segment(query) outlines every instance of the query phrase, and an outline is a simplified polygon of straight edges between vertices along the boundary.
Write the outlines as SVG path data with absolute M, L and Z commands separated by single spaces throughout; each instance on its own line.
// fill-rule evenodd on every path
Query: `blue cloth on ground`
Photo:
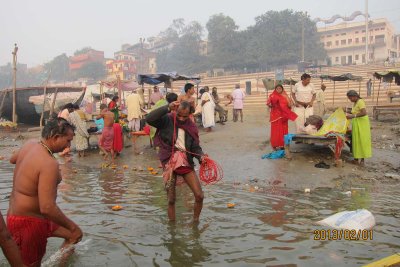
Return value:
M 278 151 L 274 151 L 270 153 L 265 154 L 260 157 L 263 159 L 276 159 L 283 158 L 285 155 L 285 151 L 283 150 L 276 150 Z
M 94 121 L 96 125 L 96 126 L 98 129 L 97 133 L 98 131 L 98 133 L 102 132 L 102 131 L 104 127 L 104 119 L 102 118 L 98 119 L 95 119 Z
M 289 145 L 292 141 L 292 140 L 295 135 L 296 134 L 288 134 L 284 136 L 284 141 L 285 145 Z

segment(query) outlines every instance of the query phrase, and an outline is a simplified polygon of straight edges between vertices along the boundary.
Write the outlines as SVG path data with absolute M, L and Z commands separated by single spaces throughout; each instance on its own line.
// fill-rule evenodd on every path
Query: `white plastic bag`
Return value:
M 372 229 L 375 225 L 375 219 L 372 213 L 365 209 L 359 209 L 354 211 L 345 211 L 337 213 L 323 220 L 317 222 L 318 224 L 338 229 L 359 230 Z

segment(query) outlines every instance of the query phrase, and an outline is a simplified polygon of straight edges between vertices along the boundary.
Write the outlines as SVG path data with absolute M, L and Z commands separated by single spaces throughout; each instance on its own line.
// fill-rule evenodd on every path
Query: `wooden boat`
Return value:
M 43 109 L 43 101 L 44 87 L 28 87 L 24 88 L 16 88 L 16 111 L 18 123 L 23 123 L 31 125 L 38 125 L 40 121 L 41 113 Z M 46 90 L 46 100 L 44 108 L 44 119 L 48 119 L 49 115 L 50 107 L 57 92 L 54 108 L 54 112 L 58 112 L 60 108 L 67 103 L 71 102 L 79 105 L 84 97 L 86 87 L 55 86 L 49 86 Z M 1 112 L 2 116 L 12 121 L 12 97 L 13 99 L 12 89 L 7 89 L 0 91 L 0 103 L 4 102 Z

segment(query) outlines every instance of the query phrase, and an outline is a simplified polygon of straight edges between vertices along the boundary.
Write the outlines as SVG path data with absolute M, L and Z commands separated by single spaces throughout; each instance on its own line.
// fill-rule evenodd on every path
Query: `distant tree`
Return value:
M 198 72 L 206 68 L 206 57 L 200 55 L 200 43 L 204 29 L 199 22 L 193 21 L 187 25 L 177 24 L 179 27 L 179 32 L 174 25 L 175 32 L 177 37 L 172 48 L 164 50 L 158 53 L 157 58 L 157 67 L 159 71 L 169 71 L 174 70 L 182 73 L 191 74 Z
M 51 70 L 51 75 L 50 80 L 63 81 L 67 80 L 70 78 L 69 65 L 69 59 L 65 53 L 55 57 L 52 61 L 49 62 L 44 64 L 44 69 L 49 73 Z
M 87 53 L 89 51 L 93 49 L 89 46 L 88 47 L 84 47 L 81 49 L 77 50 L 74 52 L 74 56 L 75 56 Z
M 161 32 L 160 35 L 161 38 L 168 42 L 175 43 L 183 33 L 183 31 L 185 27 L 185 22 L 183 18 L 177 18 L 179 19 L 174 19 L 172 23 L 166 30 Z
M 209 55 L 211 64 L 216 67 L 233 68 L 237 63 L 238 58 L 238 54 L 242 51 L 240 42 L 239 40 L 240 38 L 238 30 L 238 27 L 233 19 L 220 13 L 215 15 L 211 16 L 206 25 L 208 33 L 208 39 L 210 50 L 211 51 Z
M 301 60 L 302 32 L 302 26 L 304 23 L 305 49 L 305 61 L 311 61 L 326 58 L 326 53 L 322 45 L 319 40 L 315 23 L 310 20 L 309 16 L 301 12 L 294 12 L 291 10 L 285 10 L 281 11 L 270 11 L 260 16 L 256 17 L 256 24 L 248 28 L 249 34 L 247 55 L 251 54 L 257 59 L 260 66 L 265 67 L 266 65 L 275 66 L 282 66 L 289 64 L 296 63 Z
M 84 65 L 79 69 L 76 72 L 76 78 L 87 78 L 95 80 L 99 80 L 105 77 L 106 73 L 106 69 L 104 65 L 102 63 L 98 62 L 89 62 Z
M 241 31 L 232 18 L 221 13 L 211 16 L 207 23 L 209 53 L 206 57 L 199 54 L 199 46 L 203 33 L 203 27 L 197 22 L 192 22 L 185 26 L 183 19 L 174 20 L 171 26 L 160 35 L 174 46 L 170 49 L 162 51 L 157 55 L 157 63 L 159 71 L 173 70 L 189 72 L 199 72 L 215 68 L 223 68 L 234 70 L 252 69 L 260 71 L 274 67 L 282 67 L 289 64 L 296 64 L 301 60 L 302 32 L 302 25 L 304 25 L 305 47 L 305 61 L 313 62 L 326 59 L 326 52 L 318 37 L 316 25 L 306 13 L 285 10 L 281 11 L 269 11 L 255 18 L 255 24 Z

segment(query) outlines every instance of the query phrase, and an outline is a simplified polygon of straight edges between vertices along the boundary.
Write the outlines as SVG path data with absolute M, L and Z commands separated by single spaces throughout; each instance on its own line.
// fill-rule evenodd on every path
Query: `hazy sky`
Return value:
M 357 10 L 364 12 L 365 6 L 365 0 L 280 0 L 274 1 L 264 0 L 157 0 L 42 0 L 1 0 L 0 11 L 0 66 L 12 60 L 11 52 L 15 42 L 19 45 L 18 62 L 27 63 L 30 67 L 43 63 L 64 52 L 71 56 L 75 50 L 88 46 L 104 51 L 106 57 L 113 57 L 113 52 L 118 51 L 123 43 L 137 43 L 140 37 L 147 37 L 156 35 L 162 30 L 166 29 L 175 18 L 184 18 L 186 22 L 194 20 L 198 21 L 204 26 L 210 16 L 219 13 L 231 16 L 242 30 L 254 23 L 254 18 L 270 10 L 292 9 L 296 11 L 307 11 L 312 18 L 318 17 L 328 18 L 335 14 L 348 15 Z M 387 17 L 400 34 L 400 0 L 369 0 L 369 12 L 373 18 Z

